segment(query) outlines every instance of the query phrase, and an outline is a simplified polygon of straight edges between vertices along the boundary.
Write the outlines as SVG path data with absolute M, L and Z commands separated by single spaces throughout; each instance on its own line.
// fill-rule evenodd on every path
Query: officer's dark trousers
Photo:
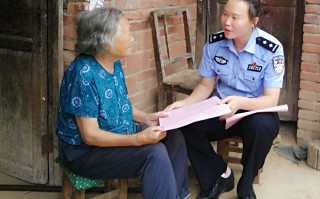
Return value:
M 215 141 L 234 136 L 241 136 L 243 140 L 243 152 L 241 162 L 243 166 L 242 174 L 237 187 L 238 194 L 244 196 L 250 194 L 253 188 L 253 181 L 259 170 L 263 165 L 274 140 L 279 132 L 279 118 L 277 113 L 257 113 L 244 118 L 227 130 L 225 130 L 225 121 L 220 121 L 219 118 L 214 118 L 202 121 L 196 122 L 182 128 L 187 145 L 188 156 L 200 185 L 202 191 L 209 191 L 221 175 L 226 169 L 227 165 L 219 155 L 214 151 L 210 142 Z
M 184 198 L 189 195 L 188 186 L 188 161 L 185 143 L 182 132 L 176 129 L 174 132 L 168 132 L 167 137 L 157 144 L 134 147 L 95 147 L 86 145 L 74 146 L 60 142 L 60 155 L 63 161 L 71 170 L 79 175 L 97 179 L 130 178 L 141 176 L 142 180 L 142 194 L 144 199 L 177 199 Z

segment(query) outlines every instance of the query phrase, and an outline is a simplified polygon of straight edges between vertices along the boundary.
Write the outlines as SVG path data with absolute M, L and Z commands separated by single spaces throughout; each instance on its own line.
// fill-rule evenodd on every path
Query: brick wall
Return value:
M 191 35 L 193 39 L 193 46 L 195 46 L 196 7 L 197 0 L 104 0 L 104 7 L 116 7 L 124 11 L 125 16 L 129 19 L 133 36 L 135 40 L 134 44 L 135 52 L 132 56 L 126 57 L 122 61 L 126 75 L 126 79 L 130 98 L 133 105 L 147 112 L 153 112 L 157 110 L 157 83 L 152 38 L 150 26 L 148 18 L 152 10 L 161 8 L 181 6 L 186 6 L 188 9 L 191 21 Z M 66 67 L 75 57 L 74 46 L 76 41 L 75 20 L 75 15 L 80 11 L 89 9 L 90 0 L 69 0 L 64 6 L 64 66 Z
M 188 7 L 190 16 L 192 21 L 192 27 L 191 34 L 195 43 L 196 7 L 196 0 L 139 0 L 135 1 L 131 0 L 105 0 L 105 7 L 116 7 L 124 11 L 126 17 L 130 20 L 132 32 L 135 39 L 135 54 L 122 60 L 123 61 L 129 93 L 132 102 L 136 107 L 149 112 L 156 111 L 157 99 L 157 84 L 153 48 L 150 26 L 148 20 L 149 14 L 153 9 L 179 6 L 184 5 Z M 298 127 L 297 132 L 298 144 L 303 144 L 313 139 L 320 139 L 320 0 L 305 0 L 305 7 L 303 45 L 301 68 L 301 76 L 298 107 L 299 108 L 298 117 Z M 67 66 L 74 58 L 74 46 L 76 38 L 75 27 L 75 17 L 76 13 L 89 8 L 89 0 L 69 0 L 64 7 L 64 65 Z
M 301 65 L 300 84 L 300 88 L 298 105 L 299 109 L 298 116 L 298 128 L 297 132 L 298 144 L 304 144 L 309 141 L 315 139 L 320 139 L 320 0 L 306 0 L 305 8 L 304 25 L 303 29 L 304 33 L 303 38 L 302 61 Z

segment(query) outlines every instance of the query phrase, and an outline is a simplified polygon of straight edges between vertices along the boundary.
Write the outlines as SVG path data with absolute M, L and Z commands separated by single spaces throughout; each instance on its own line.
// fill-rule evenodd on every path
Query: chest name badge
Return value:
M 227 60 L 224 58 L 220 56 L 215 56 L 214 59 L 218 64 L 222 65 L 226 65 L 228 61 L 229 60 Z
M 257 64 L 254 62 L 253 63 L 248 65 L 247 70 L 257 72 L 261 72 L 262 68 L 262 66 L 255 65 Z

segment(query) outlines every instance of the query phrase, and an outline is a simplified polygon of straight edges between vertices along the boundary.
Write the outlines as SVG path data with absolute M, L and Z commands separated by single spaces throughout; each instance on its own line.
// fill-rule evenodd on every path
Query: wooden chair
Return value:
M 98 179 L 92 179 L 77 175 L 67 168 L 62 163 L 59 158 L 56 158 L 56 162 L 59 163 L 63 170 L 62 175 L 62 191 L 63 199 L 86 199 L 85 191 L 90 188 L 104 184 L 104 193 L 93 197 L 90 199 L 127 199 L 128 185 L 128 179 L 111 179 L 106 181 Z
M 243 152 L 242 143 L 242 138 L 240 137 L 231 137 L 218 141 L 217 144 L 217 154 L 221 155 L 224 160 L 229 163 L 232 163 L 241 164 L 241 157 L 237 156 L 232 156 L 232 154 L 230 154 L 230 152 L 241 153 Z M 262 171 L 262 169 L 260 169 L 257 176 L 255 178 L 254 182 L 255 184 L 259 184 L 260 182 L 260 175 Z
M 177 8 L 170 8 L 155 10 L 150 13 L 150 19 L 154 49 L 158 86 L 158 110 L 163 110 L 168 103 L 169 92 L 175 92 L 189 95 L 197 84 L 199 79 L 198 73 L 195 67 L 194 58 L 194 53 L 192 49 L 190 34 L 190 26 L 189 17 L 187 9 L 183 7 Z M 183 39 L 185 47 L 181 47 L 173 46 L 179 42 L 183 43 Z M 184 31 L 184 36 L 181 31 L 182 30 Z M 182 19 L 182 22 L 178 22 Z

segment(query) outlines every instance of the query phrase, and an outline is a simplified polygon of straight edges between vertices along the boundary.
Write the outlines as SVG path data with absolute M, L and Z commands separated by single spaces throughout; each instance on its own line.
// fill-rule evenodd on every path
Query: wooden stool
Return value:
M 63 199 L 85 199 L 85 189 L 88 189 L 88 187 L 93 187 L 93 186 L 102 181 L 96 180 L 90 180 L 90 182 L 85 186 L 87 187 L 79 187 L 75 188 L 75 186 L 79 186 L 77 184 L 80 180 L 84 179 L 84 177 L 77 178 L 78 182 L 72 182 L 69 178 L 64 170 L 63 169 L 62 180 L 62 189 Z M 113 179 L 105 182 L 105 187 L 104 185 L 105 193 L 101 194 L 90 199 L 92 199 L 127 199 L 128 181 L 127 179 L 119 179 L 115 180 Z M 115 184 L 117 180 L 117 187 Z
M 217 143 L 217 154 L 222 156 L 222 157 L 226 162 L 231 163 L 241 164 L 241 157 L 239 157 L 231 156 L 230 152 L 241 153 L 243 152 L 243 148 L 239 145 L 242 144 L 242 138 L 240 137 L 231 137 L 221 140 L 220 139 Z M 260 169 L 257 176 L 255 178 L 254 182 L 255 184 L 259 184 L 260 182 L 260 174 L 262 171 L 262 169 Z
M 128 179 L 111 179 L 106 181 L 99 179 L 91 179 L 86 177 L 80 176 L 74 173 L 68 168 L 63 164 L 59 156 L 55 158 L 55 162 L 61 166 L 62 170 L 62 189 L 63 199 L 85 199 L 85 190 L 100 185 L 104 184 L 104 194 L 101 194 L 90 199 L 127 199 L 128 185 Z M 117 186 L 114 185 L 117 181 Z

